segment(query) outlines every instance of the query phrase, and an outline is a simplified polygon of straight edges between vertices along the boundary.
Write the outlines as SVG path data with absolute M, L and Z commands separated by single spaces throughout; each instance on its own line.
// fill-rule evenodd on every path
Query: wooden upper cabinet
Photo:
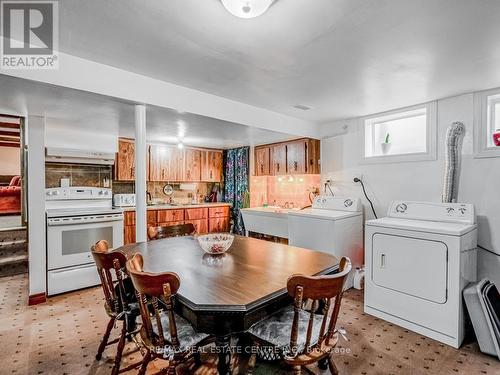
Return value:
M 173 146 L 150 145 L 150 181 L 179 181 L 182 173 L 182 165 L 181 167 L 182 157 L 177 147 Z
M 320 141 L 314 139 L 304 138 L 302 139 L 256 147 L 254 152 L 255 164 L 255 176 L 270 175 L 305 174 L 320 174 Z M 268 164 L 270 169 L 265 169 Z
M 118 153 L 116 154 L 115 167 L 115 179 L 121 181 L 135 181 L 135 143 L 133 139 L 118 138 Z M 149 181 L 149 158 L 147 158 L 146 173 L 146 177 Z M 147 147 L 147 151 L 149 151 L 149 144 Z
M 287 174 L 286 165 L 287 167 L 287 148 L 286 144 L 277 144 L 270 147 L 270 159 L 271 167 L 270 169 L 271 175 L 283 175 Z
M 255 148 L 254 155 L 255 153 L 255 176 L 265 176 L 270 174 L 270 147 L 261 147 Z
M 308 139 L 306 146 L 307 146 L 306 153 L 306 173 L 311 174 L 321 174 L 320 161 L 320 140 L 312 139 Z
M 198 182 L 202 181 L 213 182 L 220 182 L 222 178 L 222 151 L 218 150 L 206 150 L 190 148 L 179 150 L 177 146 L 169 145 L 148 145 L 149 155 L 147 159 L 147 169 L 146 176 L 149 181 L 178 182 L 182 181 L 191 182 Z M 121 181 L 135 181 L 135 145 L 134 140 L 124 139 L 119 139 L 118 144 L 118 152 L 116 156 L 115 167 L 115 179 Z
M 133 140 L 123 139 L 118 139 L 118 152 L 116 156 L 115 169 L 115 179 L 122 181 L 131 181 L 135 180 L 135 144 Z
M 307 140 L 300 140 L 288 143 L 287 144 L 287 174 L 306 174 L 306 148 Z
M 197 149 L 185 149 L 184 153 L 183 162 L 184 160 L 183 167 L 183 173 L 182 181 L 192 181 L 194 182 L 201 181 L 201 172 L 202 170 L 201 165 L 202 151 Z
M 208 182 L 220 182 L 222 178 L 222 152 L 213 150 L 203 150 L 202 153 L 202 161 L 201 180 Z

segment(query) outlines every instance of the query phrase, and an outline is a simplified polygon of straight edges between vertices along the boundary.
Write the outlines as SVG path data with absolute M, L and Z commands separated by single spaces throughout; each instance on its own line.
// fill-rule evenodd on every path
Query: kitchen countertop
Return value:
M 232 203 L 222 202 L 210 202 L 212 203 L 189 204 L 178 204 L 172 205 L 168 204 L 148 205 L 146 210 L 158 210 L 179 209 L 202 208 L 218 207 L 223 206 L 232 206 Z M 121 207 L 125 211 L 135 211 L 137 207 L 133 206 L 134 207 Z

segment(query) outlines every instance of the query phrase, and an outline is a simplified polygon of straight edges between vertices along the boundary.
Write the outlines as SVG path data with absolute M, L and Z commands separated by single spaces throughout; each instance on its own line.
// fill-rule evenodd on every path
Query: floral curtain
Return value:
M 240 209 L 245 207 L 247 204 L 249 177 L 249 147 L 240 147 L 242 148 L 231 149 L 226 151 L 225 176 L 224 197 L 226 202 L 232 203 L 233 208 L 232 211 L 233 233 L 243 235 L 245 232 L 243 222 L 240 211 Z

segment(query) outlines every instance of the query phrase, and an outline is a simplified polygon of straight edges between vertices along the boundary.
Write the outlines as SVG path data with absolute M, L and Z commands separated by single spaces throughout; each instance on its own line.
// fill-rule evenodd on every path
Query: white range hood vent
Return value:
M 71 149 L 57 148 L 52 148 L 48 147 L 46 150 L 46 162 L 69 163 L 87 164 L 106 165 L 113 165 L 115 160 L 115 153 L 108 153 L 97 151 L 92 151 Z

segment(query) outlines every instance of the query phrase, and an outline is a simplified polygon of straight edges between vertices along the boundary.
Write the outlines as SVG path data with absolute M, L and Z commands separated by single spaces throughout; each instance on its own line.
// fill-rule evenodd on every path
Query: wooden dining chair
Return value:
M 286 364 L 292 366 L 295 374 L 301 374 L 302 368 L 310 371 L 306 366 L 318 362 L 321 368 L 328 366 L 332 374 L 339 374 L 332 358 L 333 351 L 338 341 L 338 334 L 335 329 L 340 308 L 345 280 L 351 269 L 351 263 L 348 257 L 343 257 L 340 262 L 338 273 L 326 276 L 316 276 L 292 275 L 287 282 L 288 294 L 294 298 L 293 306 L 286 307 L 268 318 L 252 326 L 248 331 L 252 337 L 255 347 L 267 346 L 275 348 L 282 356 Z M 253 350 L 249 361 L 248 374 L 252 374 L 255 366 L 257 350 Z M 317 314 L 317 308 L 321 301 L 326 301 L 325 314 Z M 306 299 L 312 300 L 312 306 L 306 311 L 303 304 Z
M 103 240 L 96 243 L 91 249 L 94 260 L 96 265 L 105 299 L 104 307 L 107 314 L 110 318 L 105 332 L 100 344 L 95 359 L 100 360 L 103 352 L 107 346 L 118 343 L 112 371 L 113 375 L 138 367 L 140 363 L 136 363 L 120 370 L 121 360 L 125 343 L 125 339 L 131 339 L 132 335 L 136 334 L 135 325 L 135 320 L 140 314 L 137 302 L 133 303 L 127 296 L 125 287 L 123 270 L 127 259 L 123 253 L 110 251 L 107 241 Z M 109 341 L 109 337 L 112 329 L 117 321 L 123 321 L 119 338 Z M 113 280 L 112 270 L 114 272 L 116 281 Z
M 168 226 L 164 226 L 150 227 L 148 229 L 148 238 L 151 240 L 156 240 L 171 237 L 184 236 L 188 235 L 192 235 L 197 231 L 192 223 L 188 223 L 186 224 L 180 224 Z
M 141 316 L 143 324 L 140 333 L 141 341 L 146 351 L 138 375 L 144 375 L 149 362 L 157 358 L 168 360 L 168 366 L 159 373 L 175 374 L 176 368 L 178 364 L 185 362 L 194 356 L 196 365 L 200 365 L 200 356 L 197 348 L 205 345 L 213 341 L 213 337 L 203 333 L 196 332 L 191 324 L 173 311 L 173 301 L 180 286 L 180 280 L 178 275 L 172 272 L 154 274 L 143 271 L 143 257 L 138 252 L 125 264 L 137 292 Z

